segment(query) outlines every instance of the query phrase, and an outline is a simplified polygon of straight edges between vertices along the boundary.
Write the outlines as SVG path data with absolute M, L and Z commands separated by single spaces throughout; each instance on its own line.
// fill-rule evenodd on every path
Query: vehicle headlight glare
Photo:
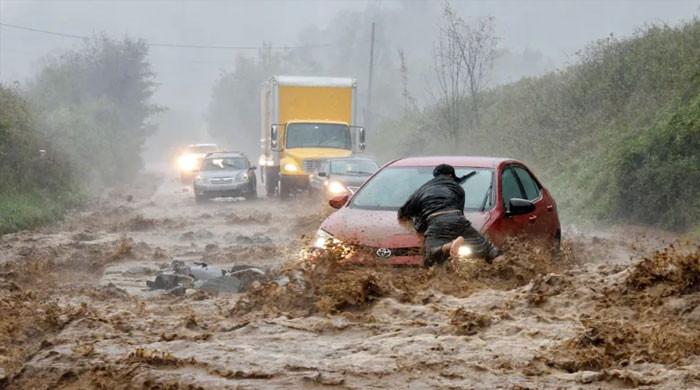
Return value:
M 336 239 L 330 234 L 323 230 L 319 229 L 316 234 L 315 239 L 314 237 L 313 247 L 319 249 L 325 249 L 328 245 L 329 242 L 337 243 L 341 242 Z
M 465 258 L 471 256 L 473 252 L 471 247 L 466 245 L 463 245 L 458 248 L 458 256 L 461 258 Z
M 333 195 L 339 195 L 348 192 L 347 188 L 342 184 L 341 183 L 336 181 L 332 181 L 327 185 L 327 189 L 330 194 Z
M 299 169 L 297 165 L 293 163 L 286 163 L 284 166 L 284 170 L 290 172 L 295 172 Z
M 197 160 L 194 155 L 189 154 L 186 154 L 179 156 L 177 163 L 178 163 L 178 168 L 183 171 L 190 172 L 196 169 L 197 161 Z

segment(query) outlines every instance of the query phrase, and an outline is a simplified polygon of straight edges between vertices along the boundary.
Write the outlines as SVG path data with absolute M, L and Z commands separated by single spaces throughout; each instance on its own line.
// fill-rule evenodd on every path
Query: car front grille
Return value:
M 324 160 L 318 159 L 305 159 L 307 160 L 303 160 L 303 170 L 307 173 L 316 173 L 319 171 Z
M 209 180 L 210 184 L 233 184 L 234 180 L 234 178 L 230 177 L 227 177 L 223 178 L 212 178 Z
M 424 250 L 420 247 L 392 248 L 381 248 L 357 245 L 353 248 L 358 252 L 372 254 L 376 259 L 389 259 L 393 257 L 422 256 Z M 384 256 L 380 255 L 380 253 L 384 253 Z M 390 253 L 387 257 L 386 253 Z M 385 252 L 388 250 L 389 252 Z

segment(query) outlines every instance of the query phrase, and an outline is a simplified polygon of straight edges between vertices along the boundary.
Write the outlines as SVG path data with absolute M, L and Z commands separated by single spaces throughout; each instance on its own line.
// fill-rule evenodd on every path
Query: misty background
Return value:
M 196 48 L 149 45 L 147 58 L 158 84 L 152 101 L 167 109 L 153 119 L 158 129 L 147 142 L 145 157 L 149 163 L 164 163 L 179 144 L 214 140 L 230 147 L 245 149 L 253 160 L 257 158 L 255 143 L 259 133 L 258 112 L 250 106 L 249 119 L 231 123 L 230 137 L 221 137 L 221 131 L 210 131 L 209 111 L 213 89 L 222 76 L 242 65 L 241 58 L 256 58 L 265 43 L 273 54 L 306 56 L 288 69 L 273 69 L 279 73 L 292 73 L 355 77 L 359 80 L 360 105 L 366 102 L 371 23 L 376 22 L 374 108 L 376 123 L 396 112 L 399 96 L 385 90 L 398 89 L 399 50 L 404 54 L 410 95 L 425 105 L 434 82 L 432 56 L 444 5 L 441 1 L 51 1 L 21 1 L 1 0 L 0 5 L 0 22 L 70 35 L 89 36 L 102 33 L 117 39 L 128 37 L 145 39 L 149 43 L 161 44 L 238 47 L 234 48 Z M 454 1 L 452 7 L 465 19 L 494 16 L 498 54 L 488 81 L 492 85 L 516 81 L 524 76 L 539 75 L 575 62 L 575 53 L 592 41 L 610 36 L 628 36 L 648 23 L 676 24 L 698 13 L 698 1 L 498 1 Z M 61 55 L 65 50 L 81 48 L 80 39 L 2 26 L 0 30 L 0 82 L 6 85 L 25 84 L 45 65 L 48 57 Z M 255 104 L 258 98 L 256 93 L 249 99 Z

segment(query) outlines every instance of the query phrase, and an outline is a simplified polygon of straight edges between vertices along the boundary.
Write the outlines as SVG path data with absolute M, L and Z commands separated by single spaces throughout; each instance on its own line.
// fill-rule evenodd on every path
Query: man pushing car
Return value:
M 465 194 L 461 184 L 471 176 L 473 172 L 460 178 L 456 176 L 455 170 L 451 165 L 439 164 L 433 171 L 433 178 L 417 189 L 398 211 L 398 218 L 402 221 L 412 220 L 415 230 L 424 236 L 424 263 L 426 267 L 443 263 L 451 257 L 456 258 L 459 254 L 460 248 L 464 245 L 469 247 L 473 256 L 483 258 L 489 263 L 501 253 L 489 240 L 478 232 L 464 216 Z

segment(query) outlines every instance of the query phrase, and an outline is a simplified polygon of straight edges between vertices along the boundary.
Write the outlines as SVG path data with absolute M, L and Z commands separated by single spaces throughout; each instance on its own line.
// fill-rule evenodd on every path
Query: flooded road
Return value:
M 251 201 L 224 200 L 195 205 L 192 194 L 171 178 L 146 174 L 133 189 L 112 191 L 63 222 L 35 231 L 0 237 L 0 388 L 17 389 L 151 388 L 155 389 L 366 388 L 492 388 L 513 389 L 572 388 L 615 389 L 628 387 L 674 389 L 700 387 L 700 251 L 697 244 L 663 232 L 617 228 L 591 234 L 567 228 L 563 256 L 555 261 L 536 250 L 516 245 L 501 262 L 461 264 L 450 270 L 340 267 L 332 262 L 311 270 L 299 262 L 300 252 L 329 210 L 309 200 L 284 202 L 262 199 Z M 188 288 L 183 297 L 147 288 L 145 283 L 177 259 L 187 263 L 202 262 L 224 268 L 253 264 L 289 282 L 257 283 L 245 294 L 210 293 Z

